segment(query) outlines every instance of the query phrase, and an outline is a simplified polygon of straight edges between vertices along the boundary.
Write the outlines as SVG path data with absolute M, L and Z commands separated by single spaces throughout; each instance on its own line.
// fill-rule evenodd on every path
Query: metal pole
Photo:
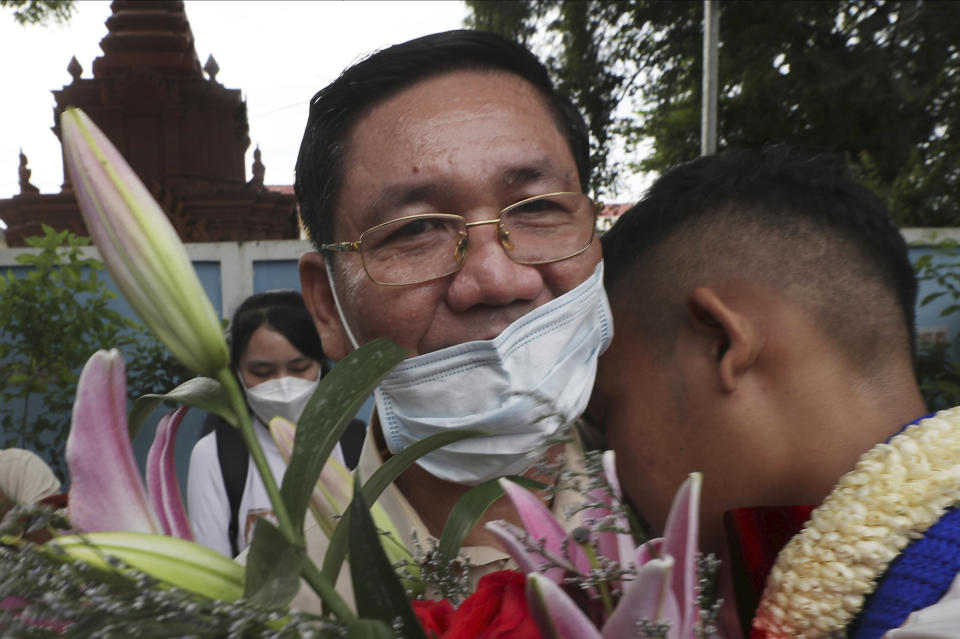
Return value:
M 701 155 L 708 155 L 716 153 L 717 145 L 718 65 L 718 48 L 719 14 L 716 0 L 704 0 L 703 70 L 702 83 L 701 151 Z

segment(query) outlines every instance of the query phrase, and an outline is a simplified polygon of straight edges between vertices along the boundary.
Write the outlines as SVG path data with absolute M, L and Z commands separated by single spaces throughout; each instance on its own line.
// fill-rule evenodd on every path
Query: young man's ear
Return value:
M 299 270 L 302 292 L 305 304 L 313 319 L 320 337 L 323 351 L 332 361 L 337 362 L 344 358 L 352 349 L 338 313 L 326 271 L 327 267 L 323 255 L 315 250 L 302 255 L 299 260 Z
M 710 287 L 698 287 L 690 292 L 687 299 L 687 306 L 692 318 L 695 329 L 705 335 L 715 362 L 718 380 L 722 389 L 726 392 L 733 392 L 737 387 L 742 375 L 754 365 L 760 353 L 762 345 L 762 337 L 753 317 L 729 298 Z

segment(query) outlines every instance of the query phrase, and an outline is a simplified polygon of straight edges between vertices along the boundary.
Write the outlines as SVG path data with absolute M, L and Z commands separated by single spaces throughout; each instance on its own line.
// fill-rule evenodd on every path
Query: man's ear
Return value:
M 302 255 L 299 260 L 299 270 L 302 292 L 305 304 L 313 319 L 320 337 L 324 352 L 332 361 L 337 362 L 344 358 L 352 349 L 338 313 L 327 275 L 324 257 L 319 252 L 311 251 Z
M 726 392 L 733 392 L 744 373 L 750 370 L 757 360 L 762 348 L 763 339 L 754 317 L 736 304 L 732 299 L 709 287 L 697 287 L 690 292 L 687 299 L 687 306 L 690 313 L 696 330 L 706 335 L 711 345 L 711 352 L 716 363 L 718 378 L 722 389 Z

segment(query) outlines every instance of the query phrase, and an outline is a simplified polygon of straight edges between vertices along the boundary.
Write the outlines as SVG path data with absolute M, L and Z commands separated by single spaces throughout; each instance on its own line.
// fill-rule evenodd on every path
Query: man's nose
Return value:
M 453 311 L 464 311 L 478 304 L 499 306 L 518 301 L 527 301 L 537 298 L 544 284 L 542 277 L 535 267 L 515 263 L 509 258 L 501 242 L 502 237 L 497 222 L 468 225 L 466 252 L 463 265 L 455 275 L 447 291 L 448 303 Z

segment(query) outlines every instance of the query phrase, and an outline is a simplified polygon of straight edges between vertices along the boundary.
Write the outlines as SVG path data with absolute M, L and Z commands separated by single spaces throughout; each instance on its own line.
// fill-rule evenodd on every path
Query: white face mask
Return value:
M 422 457 L 417 463 L 439 479 L 473 485 L 503 475 L 524 473 L 536 462 L 532 457 L 563 424 L 579 417 L 589 401 L 599 357 L 614 336 L 611 313 L 603 285 L 602 261 L 587 280 L 567 293 L 543 305 L 514 322 L 493 340 L 468 342 L 405 360 L 385 377 L 375 391 L 378 414 L 388 448 L 394 454 L 434 433 L 460 429 L 480 429 L 490 435 L 462 440 Z
M 319 384 L 319 377 L 315 380 L 309 380 L 288 376 L 269 380 L 248 388 L 244 386 L 247 403 L 255 415 L 265 424 L 269 424 L 270 419 L 278 416 L 283 417 L 296 424 L 300 417 L 309 399 Z

